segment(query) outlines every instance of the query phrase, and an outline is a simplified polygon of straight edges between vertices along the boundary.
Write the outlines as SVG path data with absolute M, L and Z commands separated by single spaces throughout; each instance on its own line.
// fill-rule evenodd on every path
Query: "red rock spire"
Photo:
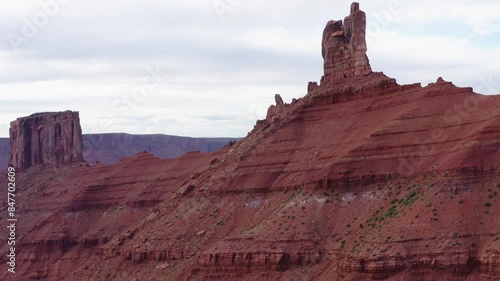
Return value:
M 37 113 L 27 117 L 19 118 L 11 123 L 10 132 L 10 158 L 9 165 L 17 169 L 22 170 L 40 164 L 60 165 L 83 161 L 83 147 L 82 132 L 78 112 L 64 111 L 66 112 Z

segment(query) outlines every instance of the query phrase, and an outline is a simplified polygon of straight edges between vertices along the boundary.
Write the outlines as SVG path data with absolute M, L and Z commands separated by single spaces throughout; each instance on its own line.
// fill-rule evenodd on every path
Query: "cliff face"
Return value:
M 19 118 L 11 123 L 10 134 L 10 158 L 9 165 L 20 170 L 24 170 L 32 166 L 39 164 L 48 164 L 56 166 L 62 164 L 74 163 L 83 161 L 82 150 L 83 152 L 83 145 L 82 134 L 78 112 L 65 111 L 67 112 L 47 113 L 38 113 L 27 117 Z
M 316 280 L 353 281 L 384 280 L 394 281 L 437 280 L 455 281 L 500 280 L 500 223 L 496 215 L 500 210 L 500 116 L 498 112 L 500 96 L 483 96 L 440 79 L 424 87 L 419 84 L 403 85 L 380 73 L 368 73 L 326 82 L 318 86 L 312 83 L 306 96 L 286 105 L 278 95 L 266 119 L 259 121 L 247 138 L 212 154 L 189 153 L 180 158 L 161 160 L 147 153 L 141 153 L 112 165 L 79 166 L 56 169 L 31 168 L 19 176 L 18 183 L 25 191 L 18 204 L 23 226 L 18 233 L 20 254 L 17 277 L 3 273 L 2 280 L 44 279 L 50 280 Z M 0 272 L 6 272 L 6 246 L 2 247 Z M 0 212 L 0 220 L 5 220 L 6 212 Z M 5 186 L 5 176 L 0 179 L 0 185 Z

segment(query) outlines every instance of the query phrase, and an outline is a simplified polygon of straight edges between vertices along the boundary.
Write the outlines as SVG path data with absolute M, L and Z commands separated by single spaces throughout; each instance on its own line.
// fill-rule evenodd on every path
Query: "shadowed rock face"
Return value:
M 322 48 L 322 53 L 324 60 L 324 76 L 321 83 L 332 81 L 337 81 L 341 79 L 360 75 L 364 75 L 372 73 L 368 58 L 366 55 L 367 47 L 365 38 L 366 30 L 366 14 L 359 9 L 359 3 L 352 3 L 350 15 L 345 18 L 343 23 L 341 20 L 335 21 L 329 21 L 326 26 L 323 33 Z
M 10 134 L 10 158 L 9 165 L 17 169 L 24 170 L 38 164 L 48 164 L 56 166 L 62 164 L 66 164 L 78 162 L 82 162 L 83 158 L 82 154 L 83 148 L 82 132 L 78 112 L 65 111 L 65 112 L 38 113 L 25 117 L 19 118 L 11 123 Z

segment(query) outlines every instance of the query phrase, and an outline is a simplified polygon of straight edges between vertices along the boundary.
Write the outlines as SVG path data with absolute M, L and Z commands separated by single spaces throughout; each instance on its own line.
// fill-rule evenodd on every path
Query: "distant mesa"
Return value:
M 500 280 L 500 169 L 500 95 L 484 96 L 441 79 L 424 87 L 419 83 L 402 85 L 380 72 L 371 72 L 364 39 L 365 15 L 354 2 L 349 16 L 343 21 L 328 22 L 322 44 L 325 61 L 325 75 L 321 84 L 309 82 L 307 95 L 287 103 L 277 93 L 265 120 L 260 120 L 246 138 L 210 154 L 192 152 L 175 159 L 161 160 L 161 155 L 216 147 L 227 140 L 194 139 L 160 135 L 99 134 L 84 135 L 84 159 L 99 159 L 99 166 L 73 165 L 70 169 L 23 173 L 19 177 L 24 192 L 16 200 L 21 220 L 15 234 L 18 239 L 16 276 L 8 273 L 9 262 L 0 267 L 0 280 L 166 280 L 228 280 L 321 280 L 362 281 L 385 280 Z M 12 149 L 11 160 L 18 168 L 40 163 L 57 164 L 81 160 L 81 138 L 77 113 L 36 114 L 13 122 L 11 132 Z M 114 165 L 105 166 L 107 160 L 132 152 L 137 154 Z M 0 186 L 6 189 L 8 177 L 2 176 Z M 10 255 L 5 243 L 2 254 Z M 7 205 L 6 195 L 0 205 Z
M 286 105 L 283 100 L 281 96 L 278 94 L 276 94 L 275 97 L 275 101 L 276 105 L 271 105 L 268 109 L 266 117 L 266 121 L 268 122 L 272 122 L 274 120 L 273 117 L 274 117 L 282 112 L 283 112 L 284 109 Z
M 98 163 L 105 164 L 114 164 L 123 158 L 130 157 L 137 153 L 145 150 L 162 159 L 166 159 L 178 157 L 190 151 L 200 151 L 204 153 L 209 153 L 220 150 L 230 142 L 236 142 L 241 138 L 227 138 L 223 137 L 213 138 L 197 138 L 158 134 L 144 135 L 135 135 L 123 133 L 101 133 L 99 134 L 83 134 L 83 149 L 81 153 L 84 161 L 91 165 Z M 80 162 L 79 152 L 72 156 L 67 153 L 73 150 L 66 147 L 63 157 L 58 161 L 54 154 L 41 156 L 51 151 L 56 152 L 55 147 L 50 147 L 55 144 L 54 135 L 49 137 L 50 132 L 55 134 L 56 130 L 52 122 L 59 120 L 61 127 L 61 139 L 72 138 L 63 134 L 71 134 L 71 130 L 64 125 L 69 119 L 74 121 L 74 131 L 80 131 L 77 112 L 74 117 L 53 117 L 48 118 L 43 116 L 54 114 L 68 115 L 66 111 L 61 113 L 36 113 L 28 117 L 21 118 L 11 123 L 11 138 L 0 138 L 0 172 L 10 165 L 22 170 L 38 164 L 65 165 L 74 162 Z M 42 137 L 38 133 L 38 128 L 45 132 Z M 52 144 L 41 140 L 51 140 Z M 70 144 L 68 140 L 63 142 Z
M 9 165 L 20 170 L 24 170 L 30 167 L 40 164 L 46 164 L 56 166 L 64 164 L 83 162 L 83 147 L 82 132 L 80 124 L 79 112 L 65 111 L 63 112 L 49 112 L 33 114 L 27 117 L 18 118 L 10 124 L 10 156 Z

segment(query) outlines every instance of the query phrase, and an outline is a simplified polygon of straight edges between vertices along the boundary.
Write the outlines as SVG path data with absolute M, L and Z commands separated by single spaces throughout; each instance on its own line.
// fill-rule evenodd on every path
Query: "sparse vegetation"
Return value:
M 396 210 L 396 206 L 393 206 L 390 208 L 389 209 L 385 215 L 385 217 L 389 217 L 391 218 L 395 217 L 398 213 Z

